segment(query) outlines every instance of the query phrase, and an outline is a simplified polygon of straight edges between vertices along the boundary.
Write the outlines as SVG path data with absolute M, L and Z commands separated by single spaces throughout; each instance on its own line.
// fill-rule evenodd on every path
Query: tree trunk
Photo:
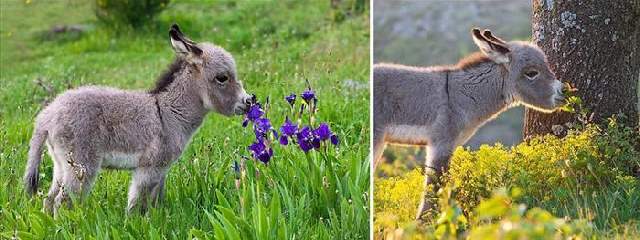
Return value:
M 583 106 L 593 114 L 592 120 L 596 123 L 604 123 L 610 115 L 623 113 L 627 118 L 621 123 L 637 129 L 639 120 L 638 109 L 638 84 L 640 77 L 640 0 L 595 1 L 571 0 L 533 0 L 533 13 L 532 24 L 534 41 L 546 54 L 551 68 L 559 80 L 570 83 L 574 87 L 578 89 L 577 94 L 582 100 Z M 574 115 L 563 112 L 545 114 L 526 108 L 523 134 L 526 140 L 532 136 L 554 132 L 557 128 L 551 129 L 555 125 L 559 125 L 576 120 Z

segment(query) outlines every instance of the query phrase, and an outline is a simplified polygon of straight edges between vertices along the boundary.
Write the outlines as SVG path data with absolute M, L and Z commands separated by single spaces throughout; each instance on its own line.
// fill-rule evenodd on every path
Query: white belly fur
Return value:
M 429 132 L 426 126 L 406 125 L 396 125 L 387 128 L 386 134 L 388 139 L 391 140 L 391 143 L 400 144 L 405 143 L 409 144 L 414 143 L 424 143 L 428 142 L 428 138 Z
M 103 159 L 102 167 L 108 168 L 125 169 L 129 169 L 138 167 L 139 159 L 142 153 L 131 153 L 115 152 L 112 152 L 104 154 Z

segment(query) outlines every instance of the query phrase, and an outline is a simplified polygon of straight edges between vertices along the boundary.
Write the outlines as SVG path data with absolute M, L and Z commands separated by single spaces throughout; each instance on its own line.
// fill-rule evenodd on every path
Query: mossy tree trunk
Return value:
M 595 1 L 571 0 L 533 0 L 533 13 L 532 24 L 534 41 L 547 55 L 550 66 L 559 80 L 569 83 L 578 90 L 577 95 L 582 99 L 584 107 L 593 113 L 592 120 L 597 123 L 603 123 L 610 115 L 623 113 L 627 117 L 623 123 L 634 128 L 638 128 L 638 84 L 640 77 L 640 0 Z M 554 125 L 561 125 L 575 120 L 575 116 L 564 112 L 545 114 L 526 108 L 523 132 L 525 139 L 537 135 L 551 133 Z

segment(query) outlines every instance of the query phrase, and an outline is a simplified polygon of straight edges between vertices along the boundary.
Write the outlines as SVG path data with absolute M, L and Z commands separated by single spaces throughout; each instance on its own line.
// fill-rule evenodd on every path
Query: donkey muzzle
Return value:
M 244 101 L 245 105 L 250 106 L 256 103 L 257 103 L 257 98 L 255 94 L 251 94 L 250 97 L 246 98 Z

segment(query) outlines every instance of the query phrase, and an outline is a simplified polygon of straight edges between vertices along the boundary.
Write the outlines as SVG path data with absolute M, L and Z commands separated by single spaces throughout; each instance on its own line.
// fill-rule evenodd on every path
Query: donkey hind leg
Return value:
M 54 200 L 58 194 L 61 189 L 62 183 L 62 178 L 64 175 L 63 166 L 59 161 L 64 157 L 58 157 L 54 151 L 53 147 L 47 144 L 48 148 L 48 152 L 51 157 L 53 161 L 53 176 L 51 184 L 49 191 L 47 195 L 43 201 L 43 210 L 48 213 L 53 213 Z
M 127 213 L 129 214 L 133 213 L 133 210 L 137 207 L 141 213 L 145 213 L 147 211 L 147 207 L 150 195 L 154 194 L 159 196 L 162 192 L 161 188 L 164 183 L 164 176 L 166 172 L 165 170 L 159 168 L 147 167 L 136 168 L 134 172 L 128 194 L 128 200 Z M 152 200 L 160 198 L 157 196 L 152 196 Z
M 67 207 L 71 209 L 74 200 L 83 200 L 88 195 L 100 168 L 100 164 L 94 154 L 81 151 L 67 152 L 65 155 L 56 153 L 57 162 L 61 170 L 61 176 L 59 180 L 60 189 L 54 200 L 54 216 L 61 205 L 66 203 Z
M 435 144 L 427 146 L 427 153 L 425 167 L 425 172 L 424 191 L 420 206 L 419 206 L 416 217 L 418 221 L 424 220 L 425 215 L 430 211 L 435 209 L 437 202 L 437 192 L 441 186 L 442 174 L 448 171 L 449 163 L 454 146 L 448 143 L 446 144 Z

